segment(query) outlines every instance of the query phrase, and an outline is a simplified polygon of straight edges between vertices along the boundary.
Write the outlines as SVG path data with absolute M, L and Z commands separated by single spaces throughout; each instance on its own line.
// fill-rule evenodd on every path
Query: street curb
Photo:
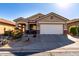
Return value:
M 3 51 L 9 51 L 22 52 L 45 52 L 43 51 L 48 52 L 75 52 L 79 51 L 79 48 L 68 48 L 56 49 L 47 51 L 46 49 L 31 49 L 19 48 L 13 49 L 9 48 L 5 49 L 6 48 L 0 48 L 1 53 Z

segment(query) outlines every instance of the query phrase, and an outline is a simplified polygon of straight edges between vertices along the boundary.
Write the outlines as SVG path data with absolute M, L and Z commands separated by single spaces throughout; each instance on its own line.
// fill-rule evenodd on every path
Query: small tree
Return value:
M 79 25 L 77 28 L 77 33 L 79 36 Z
M 77 35 L 77 27 L 76 26 L 72 26 L 69 28 L 69 32 L 73 35 Z

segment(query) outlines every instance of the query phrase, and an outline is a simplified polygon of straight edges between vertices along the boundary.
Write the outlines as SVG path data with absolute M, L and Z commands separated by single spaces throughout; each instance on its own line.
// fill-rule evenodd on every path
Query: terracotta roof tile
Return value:
M 7 20 L 0 18 L 0 23 L 3 23 L 15 26 L 15 22 L 14 22 Z

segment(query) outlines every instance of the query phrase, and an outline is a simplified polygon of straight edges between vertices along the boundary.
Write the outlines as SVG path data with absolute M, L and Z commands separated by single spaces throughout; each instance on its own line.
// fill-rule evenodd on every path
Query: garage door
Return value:
M 63 34 L 63 25 L 61 24 L 57 25 L 51 24 L 40 24 L 40 34 Z

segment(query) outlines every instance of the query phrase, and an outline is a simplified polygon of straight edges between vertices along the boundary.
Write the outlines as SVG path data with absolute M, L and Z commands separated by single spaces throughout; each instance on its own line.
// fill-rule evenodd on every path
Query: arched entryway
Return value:
M 21 32 L 25 32 L 26 30 L 26 24 L 24 23 L 19 23 L 18 26 L 19 29 L 23 31 Z

